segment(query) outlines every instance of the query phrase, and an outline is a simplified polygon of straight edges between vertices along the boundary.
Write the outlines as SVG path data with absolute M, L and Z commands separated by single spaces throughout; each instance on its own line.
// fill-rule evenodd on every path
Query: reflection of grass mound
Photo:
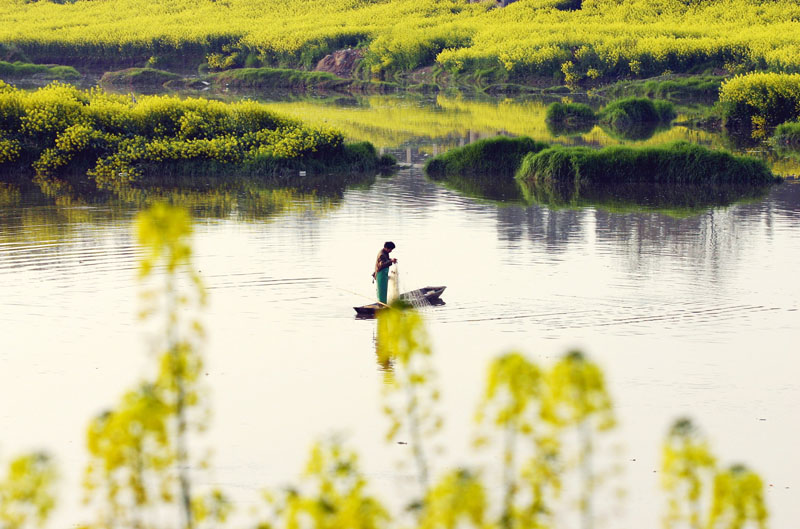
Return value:
M 519 188 L 513 177 L 523 158 L 528 154 L 538 152 L 548 147 L 545 143 L 538 142 L 526 137 L 514 138 L 498 137 L 481 140 L 460 148 L 454 149 L 427 161 L 425 165 L 426 175 L 435 180 L 444 180 L 459 191 L 468 195 L 497 200 L 521 199 Z
M 614 127 L 607 124 L 601 125 L 601 129 L 611 138 L 621 141 L 643 141 L 652 138 L 657 132 L 669 130 L 670 126 L 662 124 L 658 122 L 643 122 L 639 123 L 634 123 L 620 129 Z
M 611 102 L 597 114 L 587 105 L 579 103 L 553 103 L 547 107 L 546 123 L 550 132 L 554 135 L 574 135 L 589 132 L 598 121 L 608 134 L 615 138 L 623 140 L 641 140 L 650 138 L 658 129 L 670 123 L 677 116 L 671 102 L 637 97 L 630 97 Z
M 523 193 L 527 202 L 541 204 L 550 207 L 592 207 L 618 213 L 645 211 L 652 211 L 675 217 L 684 217 L 697 214 L 711 207 L 723 207 L 738 202 L 763 198 L 769 191 L 769 184 L 669 184 L 634 182 L 636 183 L 588 185 L 581 188 L 580 194 L 566 201 L 547 193 L 540 193 L 538 189 L 523 188 Z
M 681 141 L 664 146 L 643 148 L 613 147 L 597 150 L 581 147 L 553 147 L 538 153 L 526 156 L 517 174 L 526 195 L 540 201 L 561 204 L 573 203 L 587 193 L 610 186 L 644 183 L 680 186 L 684 185 L 767 184 L 776 179 L 763 161 L 745 157 L 738 157 L 726 152 L 715 151 Z
M 692 101 L 715 102 L 718 98 L 720 86 L 724 78 L 720 76 L 707 75 L 684 77 L 667 75 L 657 78 L 642 80 L 622 81 L 608 87 L 599 89 L 598 92 L 607 97 L 627 97 L 632 96 L 645 97 L 684 102 Z

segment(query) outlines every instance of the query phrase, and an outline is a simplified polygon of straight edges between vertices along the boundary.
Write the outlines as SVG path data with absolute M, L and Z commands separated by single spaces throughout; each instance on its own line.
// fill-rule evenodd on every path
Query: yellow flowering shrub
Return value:
M 759 132 L 768 127 L 773 127 L 782 123 L 800 118 L 800 74 L 787 74 L 760 72 L 737 76 L 724 82 L 720 89 L 720 102 L 724 108 L 726 122 L 729 127 L 747 127 Z
M 32 165 L 39 183 L 54 189 L 64 189 L 63 184 L 56 185 L 55 178 L 79 161 L 82 167 L 92 167 L 87 173 L 98 186 L 114 188 L 137 181 L 148 167 L 194 161 L 224 164 L 268 163 L 272 161 L 295 162 L 311 157 L 324 160 L 329 154 L 334 157 L 344 151 L 343 134 L 324 126 L 308 127 L 295 120 L 279 116 L 262 104 L 251 101 L 230 104 L 198 98 L 182 99 L 170 96 L 154 96 L 112 95 L 98 89 L 84 90 L 65 84 L 54 83 L 30 93 L 0 84 L 0 163 L 18 160 L 23 152 L 31 151 L 35 160 Z

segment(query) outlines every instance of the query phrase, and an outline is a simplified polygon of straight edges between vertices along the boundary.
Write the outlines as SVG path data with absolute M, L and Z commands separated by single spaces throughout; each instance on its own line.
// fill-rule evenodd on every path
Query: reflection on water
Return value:
M 744 185 L 738 184 L 718 185 L 629 183 L 615 185 L 606 183 L 602 185 L 583 183 L 576 189 L 554 189 L 542 190 L 534 186 L 524 188 L 523 193 L 528 201 L 552 207 L 592 207 L 622 213 L 627 212 L 654 211 L 673 216 L 682 217 L 700 214 L 712 207 L 721 207 L 728 206 L 736 202 L 761 199 L 767 195 L 770 189 L 770 185 Z
M 385 96 L 348 97 L 345 105 L 340 104 L 340 100 L 312 99 L 271 102 L 267 103 L 273 110 L 311 122 L 331 126 L 343 131 L 350 140 L 369 141 L 382 150 L 396 155 L 401 162 L 417 164 L 423 163 L 426 158 L 480 139 L 497 135 L 528 136 L 535 140 L 569 146 L 588 146 L 596 148 L 619 144 L 656 145 L 683 140 L 716 149 L 723 148 L 764 158 L 778 175 L 800 175 L 800 163 L 780 155 L 776 157 L 770 149 L 755 145 L 751 140 L 693 129 L 680 125 L 665 128 L 654 125 L 646 125 L 622 135 L 597 125 L 564 136 L 562 131 L 549 129 L 545 119 L 547 106 L 557 99 L 492 99 L 478 100 L 440 95 L 433 97 Z M 680 114 L 676 122 L 680 123 L 684 119 Z

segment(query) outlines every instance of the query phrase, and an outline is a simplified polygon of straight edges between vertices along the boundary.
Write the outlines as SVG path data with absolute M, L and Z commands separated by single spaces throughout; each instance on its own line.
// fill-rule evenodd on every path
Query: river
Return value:
M 767 197 L 675 215 L 655 210 L 623 211 L 594 207 L 559 209 L 470 198 L 426 180 L 417 166 L 331 196 L 298 193 L 258 205 L 238 194 L 193 198 L 195 264 L 206 285 L 210 304 L 199 314 L 207 331 L 205 376 L 213 413 L 209 431 L 195 445 L 214 447 L 211 471 L 197 471 L 198 484 L 217 484 L 229 493 L 242 514 L 258 503 L 258 491 L 297 480 L 312 441 L 332 432 L 343 432 L 361 454 L 364 470 L 378 494 L 391 498 L 408 494 L 410 477 L 395 464 L 408 456 L 408 445 L 384 442 L 388 422 L 381 412 L 381 391 L 388 375 L 375 354 L 376 321 L 357 319 L 352 306 L 368 303 L 374 295 L 370 276 L 375 255 L 385 240 L 394 240 L 402 290 L 445 284 L 444 304 L 423 310 L 433 347 L 445 426 L 437 442 L 447 449 L 433 461 L 434 470 L 471 461 L 472 416 L 480 397 L 489 360 L 516 348 L 547 367 L 570 349 L 579 348 L 603 368 L 619 425 L 609 436 L 622 451 L 599 458 L 617 465 L 615 481 L 628 495 L 600 527 L 656 527 L 666 507 L 660 488 L 660 447 L 673 420 L 688 415 L 704 430 L 722 467 L 741 461 L 763 476 L 771 528 L 793 527 L 800 518 L 800 454 L 798 356 L 800 283 L 795 278 L 800 257 L 800 184 L 787 183 L 774 187 Z M 130 203 L 63 205 L 5 187 L 0 215 L 0 321 L 3 339 L 0 360 L 0 460 L 25 450 L 44 449 L 56 455 L 62 472 L 59 507 L 52 527 L 87 521 L 79 502 L 87 422 L 151 372 L 153 361 L 146 329 L 139 323 L 136 269 L 140 254 L 130 226 L 138 208 Z

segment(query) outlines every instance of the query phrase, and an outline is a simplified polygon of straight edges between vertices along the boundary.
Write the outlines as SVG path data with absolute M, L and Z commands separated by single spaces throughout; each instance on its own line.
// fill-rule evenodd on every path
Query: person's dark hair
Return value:
M 395 248 L 395 244 L 391 241 L 388 241 L 384 243 L 384 248 L 389 249 L 393 249 Z

